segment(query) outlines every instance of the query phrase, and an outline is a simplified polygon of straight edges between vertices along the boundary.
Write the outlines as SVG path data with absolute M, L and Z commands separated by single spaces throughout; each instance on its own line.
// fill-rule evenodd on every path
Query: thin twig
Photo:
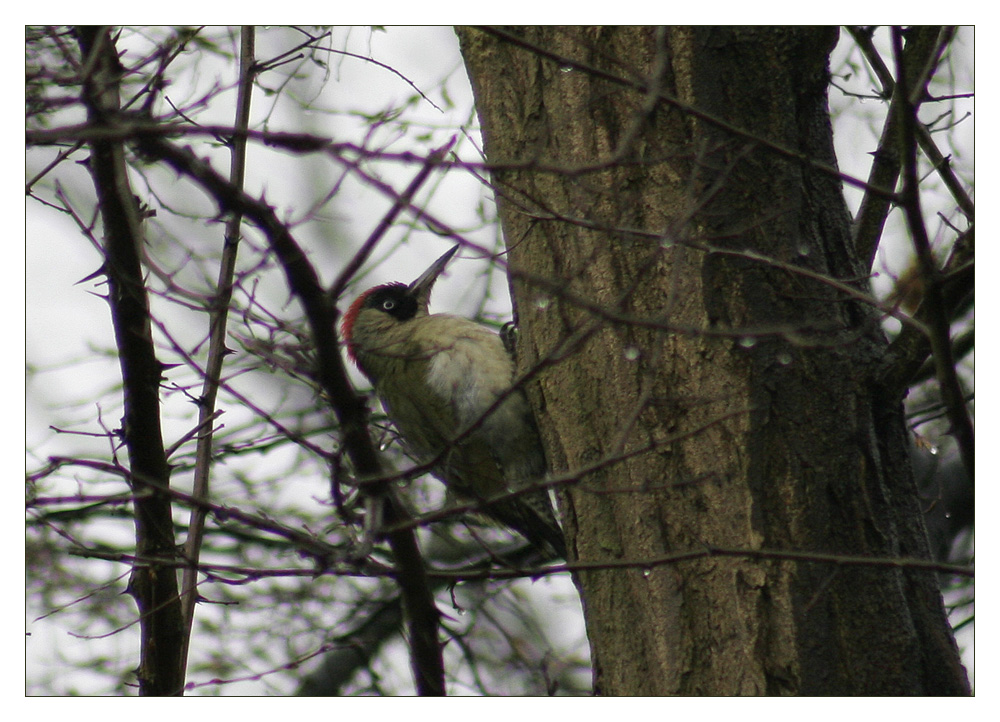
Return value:
M 217 414 L 215 407 L 222 370 L 223 360 L 228 351 L 226 344 L 228 315 L 233 289 L 233 281 L 241 231 L 242 215 L 234 210 L 226 224 L 216 292 L 209 310 L 209 349 L 201 396 L 199 400 L 199 427 L 208 423 L 207 428 L 198 436 L 193 486 L 193 497 L 208 500 L 214 448 L 214 430 L 210 422 Z M 185 631 L 184 642 L 184 659 L 185 667 L 198 596 L 197 589 L 198 565 L 207 511 L 199 506 L 193 506 L 191 512 L 188 535 L 185 542 L 184 553 L 191 566 L 184 568 L 181 587 Z M 253 26 L 242 26 L 241 33 L 239 76 L 235 129 L 247 129 L 249 123 L 253 86 L 256 75 L 255 64 L 255 30 Z M 231 156 L 230 181 L 235 188 L 242 188 L 244 183 L 247 141 L 245 136 L 234 136 L 230 142 Z
M 235 187 L 192 152 L 158 138 L 146 138 L 138 141 L 141 150 L 152 157 L 161 159 L 178 172 L 192 179 L 211 195 L 220 207 L 229 212 L 240 212 L 260 228 L 282 266 L 289 288 L 304 308 L 318 357 L 318 377 L 339 421 L 343 444 L 360 478 L 376 478 L 382 474 L 382 463 L 368 430 L 366 405 L 352 387 L 342 360 L 336 334 L 336 315 L 334 307 L 304 251 L 270 205 Z M 416 538 L 412 531 L 389 531 L 387 537 L 396 561 L 395 577 L 405 598 L 408 617 L 410 656 L 418 691 L 422 695 L 444 695 L 444 670 L 437 634 L 440 617 L 429 586 Z M 389 486 L 373 491 L 382 499 L 386 522 L 391 527 L 405 520 L 407 515 Z
M 902 203 L 924 281 L 924 297 L 922 305 L 926 304 L 929 311 L 930 340 L 937 378 L 951 425 L 951 433 L 955 436 L 969 479 L 975 479 L 974 454 L 974 431 L 955 368 L 954 352 L 950 336 L 950 326 L 942 287 L 944 280 L 933 254 L 921 210 L 919 182 L 916 153 L 917 120 L 915 108 L 906 94 L 900 94 L 901 104 L 902 137 L 904 142 Z M 908 71 L 902 49 L 902 32 L 895 27 L 892 33 L 893 49 L 897 64 L 897 73 L 900 85 L 908 87 L 906 81 Z
M 456 141 L 455 135 L 446 144 L 434 150 L 427 158 L 422 168 L 403 192 L 395 197 L 392 205 L 363 244 L 342 270 L 332 285 L 328 295 L 335 303 L 350 280 L 366 261 L 377 244 L 401 212 L 412 205 L 415 194 L 427 179 L 432 171 L 439 165 Z
M 873 153 L 873 160 L 867 182 L 870 187 L 895 189 L 902 166 L 900 150 L 900 115 L 901 93 L 896 93 L 896 83 L 873 42 L 871 28 L 848 27 L 850 33 L 881 84 L 881 96 L 890 100 L 878 146 Z M 921 76 L 909 82 L 909 91 L 906 95 L 911 104 L 918 107 L 927 96 L 927 85 L 940 56 L 953 34 L 948 28 L 914 27 L 909 32 L 904 53 L 908 63 L 924 68 Z M 894 203 L 894 199 L 866 191 L 852 226 L 852 236 L 859 256 L 867 262 L 866 268 L 872 268 L 886 219 Z M 926 145 L 925 151 L 929 157 L 935 152 L 941 156 L 925 127 L 921 126 Z M 951 169 L 943 161 L 931 161 L 945 173 Z

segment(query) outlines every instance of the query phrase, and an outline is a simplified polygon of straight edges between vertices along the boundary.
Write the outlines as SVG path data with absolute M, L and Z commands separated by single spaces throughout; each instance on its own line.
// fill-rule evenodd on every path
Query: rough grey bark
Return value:
M 826 63 L 837 34 L 832 29 L 714 28 L 547 28 L 458 30 L 474 90 L 506 239 L 521 332 L 519 351 L 553 471 L 571 480 L 562 488 L 561 505 L 570 543 L 583 570 L 578 575 L 593 657 L 595 691 L 602 694 L 961 694 L 969 691 L 933 574 L 910 566 L 831 564 L 818 556 L 927 559 L 926 537 L 909 463 L 902 407 L 876 383 L 887 345 L 873 307 L 864 303 L 866 260 L 853 249 L 826 105 Z

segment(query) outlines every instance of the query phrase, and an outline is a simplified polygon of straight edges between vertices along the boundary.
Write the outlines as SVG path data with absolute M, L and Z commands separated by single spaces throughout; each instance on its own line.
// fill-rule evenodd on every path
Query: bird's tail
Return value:
M 563 559 L 567 559 L 567 551 L 563 534 L 557 521 L 547 492 L 539 491 L 519 495 L 510 499 L 503 499 L 489 503 L 483 508 L 483 512 L 495 520 L 519 533 L 535 546 L 553 553 Z

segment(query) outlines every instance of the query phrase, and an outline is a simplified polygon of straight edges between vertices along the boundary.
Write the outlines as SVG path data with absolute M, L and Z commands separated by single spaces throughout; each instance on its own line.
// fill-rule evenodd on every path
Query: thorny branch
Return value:
M 904 142 L 902 204 L 918 258 L 924 283 L 924 298 L 922 304 L 927 306 L 930 317 L 930 343 L 938 381 L 951 425 L 951 432 L 956 438 L 965 467 L 970 479 L 974 479 L 974 431 L 956 371 L 954 355 L 950 334 L 950 319 L 947 313 L 943 288 L 944 278 L 933 254 L 922 215 L 916 153 L 916 127 L 919 123 L 914 106 L 906 94 L 901 94 L 902 135 Z M 908 68 L 903 53 L 902 32 L 897 28 L 893 28 L 892 39 L 900 85 L 907 87 Z
M 881 95 L 890 101 L 878 147 L 873 154 L 873 160 L 868 179 L 869 187 L 895 189 L 902 166 L 900 147 L 901 96 L 906 95 L 917 108 L 926 97 L 928 83 L 942 52 L 953 37 L 954 28 L 914 27 L 908 33 L 904 53 L 911 67 L 925 67 L 922 77 L 911 78 L 910 87 L 904 91 L 896 92 L 896 84 L 873 44 L 871 29 L 848 28 L 875 72 L 882 86 Z M 866 268 L 872 267 L 886 219 L 894 203 L 892 198 L 866 192 L 854 221 L 852 233 L 857 251 L 862 258 L 867 260 Z M 922 125 L 921 144 L 927 152 L 940 154 L 926 129 Z M 938 165 L 943 171 L 948 167 L 942 163 Z
M 234 143 L 240 139 L 244 144 L 248 138 L 272 146 L 297 152 L 323 152 L 343 163 L 351 164 L 346 158 L 352 155 L 360 160 L 375 159 L 420 165 L 424 171 L 429 168 L 428 160 L 412 153 L 386 153 L 344 143 L 331 143 L 329 139 L 305 134 L 279 133 L 252 130 L 244 127 L 209 126 L 199 127 L 150 122 L 133 115 L 119 114 L 117 118 L 121 121 L 114 126 L 86 124 L 69 128 L 29 131 L 26 136 L 31 143 L 61 142 L 67 140 L 76 143 L 111 143 L 158 137 L 180 136 L 189 137 L 205 135 L 231 138 Z M 920 560 L 881 560 L 862 558 L 854 560 L 840 557 L 827 559 L 824 555 L 810 555 L 803 553 L 801 558 L 795 556 L 798 552 L 790 552 L 759 550 L 736 550 L 705 546 L 707 548 L 678 553 L 667 558 L 633 562 L 645 568 L 649 565 L 667 564 L 706 556 L 749 555 L 759 554 L 763 558 L 788 559 L 827 562 L 834 564 L 874 564 L 907 565 L 910 561 L 926 564 Z M 540 163 L 535 160 L 515 161 L 508 163 L 466 163 L 438 158 L 436 167 L 461 167 L 466 169 L 477 168 L 485 170 L 496 170 L 514 168 L 528 168 L 538 172 L 580 175 L 601 170 L 621 162 L 628 163 L 637 161 L 620 157 L 623 148 L 619 148 L 613 157 L 586 164 L 560 163 Z M 121 555 L 117 560 L 132 564 L 138 560 L 171 566 L 185 567 L 185 571 L 200 570 L 207 573 L 231 573 L 235 575 L 245 574 L 246 582 L 268 576 L 309 574 L 314 572 L 295 570 L 241 568 L 207 564 L 158 556 L 144 557 L 137 553 L 133 555 Z M 643 324 L 682 332 L 703 333 L 705 330 L 673 328 L 665 318 L 651 318 L 639 319 L 613 308 L 602 307 L 587 300 L 568 296 L 567 298 L 594 312 L 597 318 L 625 324 Z M 560 567 L 551 567 L 545 570 L 527 570 L 516 567 L 505 572 L 497 573 L 496 569 L 486 570 L 469 568 L 465 577 L 447 576 L 461 572 L 431 572 L 426 575 L 432 586 L 446 579 L 453 583 L 457 577 L 466 580 L 481 580 L 501 578 L 515 578 L 520 572 L 522 576 L 550 574 L 560 571 Z M 873 298 L 862 298 L 865 302 L 874 304 L 885 313 L 897 316 L 904 324 L 902 337 L 925 340 L 928 329 L 934 320 L 930 317 L 931 305 L 927 303 L 918 311 L 914 320 L 907 325 L 910 316 L 879 304 Z M 947 264 L 940 282 L 944 295 L 946 308 L 954 308 L 955 304 L 949 301 L 951 290 L 971 284 L 972 264 L 971 259 L 964 263 L 957 261 Z M 771 329 L 739 329 L 721 332 L 734 336 L 775 333 L 795 343 L 816 343 L 818 334 L 807 337 L 801 333 L 802 329 L 775 328 Z M 885 183 L 869 178 L 868 182 L 855 181 L 854 185 L 874 191 L 867 196 L 879 200 L 888 205 L 900 199 L 890 191 L 896 183 Z M 405 205 L 411 213 L 430 222 L 431 216 L 416 206 L 406 194 L 400 194 L 388 187 L 380 188 L 373 180 L 372 186 L 394 198 L 394 212 Z M 234 204 L 231 197 L 222 192 L 213 192 L 221 208 L 231 208 L 236 210 L 233 218 L 238 218 L 243 211 L 242 201 L 260 206 L 262 216 L 270 211 L 262 200 L 244 199 Z M 946 159 L 939 163 L 925 145 L 924 136 L 929 139 L 930 135 L 921 124 L 917 123 L 915 129 L 922 148 L 945 179 L 947 185 L 949 172 L 955 178 Z M 403 519 L 392 526 L 394 530 L 410 530 L 446 515 L 459 512 L 464 509 L 451 507 L 438 515 L 430 515 L 413 520 Z M 216 508 L 199 495 L 185 497 L 170 490 L 171 497 L 191 506 L 193 510 L 215 513 Z M 845 280 L 817 278 L 816 280 L 829 285 L 849 297 L 858 297 L 859 291 L 854 285 L 854 279 Z M 649 102 L 656 102 L 662 94 L 655 77 L 641 87 Z M 571 294 L 566 287 L 555 284 L 549 279 L 535 279 L 539 288 L 548 289 L 551 293 L 560 295 Z M 342 550 L 336 550 L 330 545 L 323 545 L 315 536 L 307 547 L 319 555 L 336 552 L 342 555 Z M 934 570 L 959 575 L 971 575 L 971 569 L 941 564 Z M 249 515 L 241 521 L 265 530 L 271 523 L 264 517 Z M 972 229 L 957 242 L 952 261 L 961 256 L 960 247 L 964 241 L 970 249 L 973 242 Z M 340 280 L 347 281 L 351 274 L 347 268 L 345 272 L 335 285 L 335 293 L 327 292 L 329 300 L 335 302 L 341 286 Z M 395 575 L 395 570 L 377 569 L 373 567 L 364 570 L 368 576 Z M 711 248 L 711 244 L 694 242 L 699 249 L 709 253 L 715 252 L 744 253 Z M 971 220 L 971 206 L 967 209 L 960 194 L 952 189 L 959 205 Z M 569 476 L 548 480 L 554 485 L 571 481 L 587 470 L 578 471 L 572 480 Z M 762 256 L 751 255 L 745 259 L 765 263 L 782 263 Z M 73 152 L 76 146 L 58 155 L 50 167 L 54 166 Z M 346 564 L 339 570 L 327 569 L 327 574 L 351 573 Z M 570 219 L 559 217 L 560 221 L 585 223 L 593 223 L 584 219 Z M 448 230 L 455 238 L 468 245 L 473 246 L 456 232 Z M 287 433 L 291 439 L 293 432 L 278 425 L 274 422 L 280 433 Z M 789 272 L 798 273 L 803 270 L 787 262 Z M 193 177 L 198 172 L 192 164 L 185 173 Z M 207 390 L 211 374 L 207 370 L 203 375 Z M 220 514 L 236 511 L 225 507 L 217 507 Z M 403 475 L 389 475 L 380 477 L 383 482 Z M 771 147 L 773 151 L 787 155 L 787 149 Z M 229 185 L 241 190 L 231 174 Z M 434 228 L 447 229 L 441 222 L 433 222 Z M 285 259 L 294 266 L 294 248 L 291 256 Z M 306 538 L 297 538 L 293 543 L 306 544 Z M 193 595 L 184 602 L 192 605 L 196 599 Z M 901 358 L 914 359 L 914 354 L 904 354 Z M 910 51 L 909 39 L 903 57 Z M 204 427 L 200 425 L 196 428 L 200 436 Z M 603 460 L 596 463 L 614 463 L 613 460 Z M 155 489 L 155 482 L 149 482 L 149 489 Z M 98 557 L 100 550 L 88 550 Z M 650 235 L 651 240 L 658 241 L 663 239 Z M 364 260 L 359 256 L 355 259 L 359 264 Z M 581 65 L 578 69 L 594 70 Z M 220 282 L 217 288 L 221 291 L 224 285 Z M 883 82 L 883 89 L 892 88 Z M 149 147 L 145 141 L 141 141 L 140 145 Z M 903 354 L 902 347 L 893 346 Z M 695 113 L 697 109 L 682 109 Z M 405 476 L 411 476 L 416 471 L 410 471 Z M 49 171 L 47 167 L 39 177 Z M 256 217 L 251 216 L 252 221 L 258 222 Z M 755 137 L 754 141 L 759 143 L 761 139 Z M 670 98 L 662 98 L 667 102 L 671 102 Z M 327 561 L 335 557 L 325 556 Z M 679 239 L 677 243 L 688 243 Z M 334 319 L 336 312 L 334 308 L 332 315 Z M 766 557 L 773 552 L 776 556 Z M 702 118 L 711 122 L 711 118 Z
M 265 202 L 255 200 L 220 176 L 205 162 L 186 149 L 180 149 L 161 139 L 144 139 L 138 143 L 143 152 L 162 160 L 179 172 L 193 179 L 213 197 L 222 209 L 243 214 L 263 231 L 282 265 L 289 287 L 304 308 L 318 356 L 318 378 L 329 398 L 339 421 L 345 447 L 361 479 L 381 476 L 382 465 L 368 431 L 365 404 L 353 390 L 344 368 L 335 334 L 336 310 L 320 282 L 315 270 L 288 229 Z M 393 531 L 387 535 L 397 563 L 397 578 L 406 601 L 409 614 L 411 654 L 418 690 L 422 694 L 444 694 L 443 665 L 437 634 L 439 614 L 426 580 L 426 574 L 414 534 L 410 531 Z M 407 515 L 390 489 L 369 490 L 383 503 L 385 518 L 390 527 Z
M 150 314 L 139 254 L 143 240 L 139 207 L 130 188 L 123 143 L 95 141 L 91 145 L 90 168 L 96 188 L 104 228 L 105 272 L 108 277 L 110 302 L 122 372 L 125 412 L 122 433 L 129 455 L 130 469 L 129 480 L 134 490 L 152 490 L 135 498 L 136 556 L 174 560 L 177 556 L 168 490 L 170 473 L 160 427 L 159 391 L 162 367 L 155 354 L 150 323 Z M 180 695 L 183 685 L 182 615 L 175 574 L 156 563 L 135 565 L 128 586 L 140 610 L 142 639 L 140 664 L 137 672 L 141 695 Z M 108 28 L 80 27 L 75 31 L 89 72 L 84 76 L 84 99 L 90 122 L 97 126 L 112 123 L 120 105 L 118 84 L 122 69 Z
M 196 451 L 193 496 L 208 500 L 214 448 L 214 436 L 211 420 L 215 414 L 215 403 L 220 383 L 223 361 L 226 354 L 227 322 L 233 288 L 233 281 L 240 238 L 242 217 L 237 211 L 227 220 L 215 296 L 211 301 L 209 321 L 209 349 L 202 391 L 199 400 L 199 424 L 208 424 L 206 430 L 199 436 Z M 183 609 L 185 628 L 185 665 L 198 598 L 197 585 L 197 569 L 205 523 L 205 510 L 197 506 L 192 508 L 184 553 L 191 566 L 184 570 L 182 578 Z M 252 92 L 255 76 L 255 29 L 251 26 L 243 26 L 241 30 L 239 81 L 235 129 L 246 129 L 249 123 Z M 231 155 L 230 181 L 234 187 L 242 189 L 245 175 L 247 142 L 244 136 L 231 139 Z

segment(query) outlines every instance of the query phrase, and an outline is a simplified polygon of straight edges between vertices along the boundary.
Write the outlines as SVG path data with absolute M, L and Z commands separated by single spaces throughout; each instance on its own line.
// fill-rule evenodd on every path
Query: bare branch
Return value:
M 179 149 L 160 139 L 140 140 L 140 146 L 148 155 L 161 159 L 179 172 L 190 177 L 210 193 L 222 209 L 243 214 L 261 229 L 281 262 L 290 289 L 304 307 L 317 351 L 319 379 L 331 402 L 340 423 L 345 447 L 361 479 L 381 476 L 381 462 L 368 432 L 365 405 L 352 388 L 343 365 L 336 337 L 336 310 L 320 283 L 315 270 L 288 229 L 265 202 L 255 200 L 220 176 L 205 162 L 186 149 Z M 387 534 L 397 562 L 397 579 L 406 599 L 409 616 L 411 655 L 418 690 L 422 694 L 444 694 L 443 665 L 437 634 L 439 614 L 426 580 L 426 574 L 414 534 L 410 531 L 393 531 Z M 391 526 L 405 519 L 406 514 L 390 488 L 370 489 L 376 498 L 382 500 L 386 522 Z
M 964 464 L 970 479 L 974 479 L 974 432 L 956 372 L 950 329 L 943 290 L 944 279 L 933 255 L 922 216 L 916 154 L 917 119 L 916 108 L 906 94 L 899 94 L 901 101 L 900 109 L 905 153 L 903 159 L 903 205 L 924 281 L 924 299 L 922 305 L 927 305 L 930 316 L 930 341 L 938 380 L 951 424 L 951 431 L 957 440 Z M 907 87 L 908 68 L 903 53 L 902 32 L 896 27 L 892 34 L 893 46 L 900 86 Z
M 242 215 L 235 211 L 227 221 L 216 291 L 209 310 L 209 349 L 201 396 L 199 400 L 199 426 L 208 424 L 207 429 L 198 437 L 194 478 L 193 497 L 208 500 L 214 446 L 214 435 L 210 421 L 216 415 L 215 404 L 220 382 L 223 360 L 228 351 L 226 346 L 228 314 L 233 290 L 233 280 L 241 231 Z M 191 566 L 184 570 L 182 578 L 183 610 L 185 626 L 185 665 L 198 596 L 197 589 L 197 568 L 204 530 L 206 512 L 202 507 L 194 506 L 191 511 L 188 535 L 185 542 L 184 553 Z M 244 130 L 248 127 L 253 87 L 255 78 L 255 29 L 251 26 L 243 26 L 241 30 L 239 77 L 235 127 Z M 237 135 L 231 139 L 230 183 L 236 188 L 243 188 L 246 163 L 246 137 Z
M 894 190 L 902 167 L 900 148 L 900 106 L 902 93 L 896 93 L 896 84 L 873 44 L 870 30 L 853 27 L 849 30 L 882 84 L 882 97 L 892 98 L 886 117 L 878 147 L 873 153 L 874 158 L 868 179 L 868 186 Z M 927 86 L 937 61 L 953 34 L 953 29 L 919 26 L 908 30 L 905 51 L 907 62 L 926 69 L 922 76 L 912 78 L 906 94 L 916 107 L 925 99 Z M 854 221 L 852 232 L 859 257 L 868 259 L 866 267 L 872 267 L 886 218 L 893 205 L 893 199 L 882 194 L 866 192 Z M 924 132 L 930 142 L 930 137 L 925 128 Z
M 125 410 L 123 433 L 129 456 L 133 489 L 148 489 L 145 479 L 154 482 L 152 493 L 135 495 L 136 556 L 171 559 L 177 556 L 169 497 L 163 490 L 169 488 L 170 471 L 160 429 L 159 388 L 162 370 L 153 347 L 149 309 L 139 255 L 143 240 L 139 208 L 130 187 L 122 143 L 93 141 L 89 167 L 97 190 L 105 235 L 105 266 L 110 288 L 109 296 L 122 370 Z M 179 695 L 183 688 L 182 616 L 175 574 L 155 563 L 134 566 L 128 589 L 135 598 L 142 618 L 142 648 L 138 675 L 141 695 Z M 107 28 L 81 27 L 76 31 L 89 72 L 85 77 L 84 99 L 91 124 L 105 124 L 119 110 L 118 82 L 121 71 L 113 41 Z

